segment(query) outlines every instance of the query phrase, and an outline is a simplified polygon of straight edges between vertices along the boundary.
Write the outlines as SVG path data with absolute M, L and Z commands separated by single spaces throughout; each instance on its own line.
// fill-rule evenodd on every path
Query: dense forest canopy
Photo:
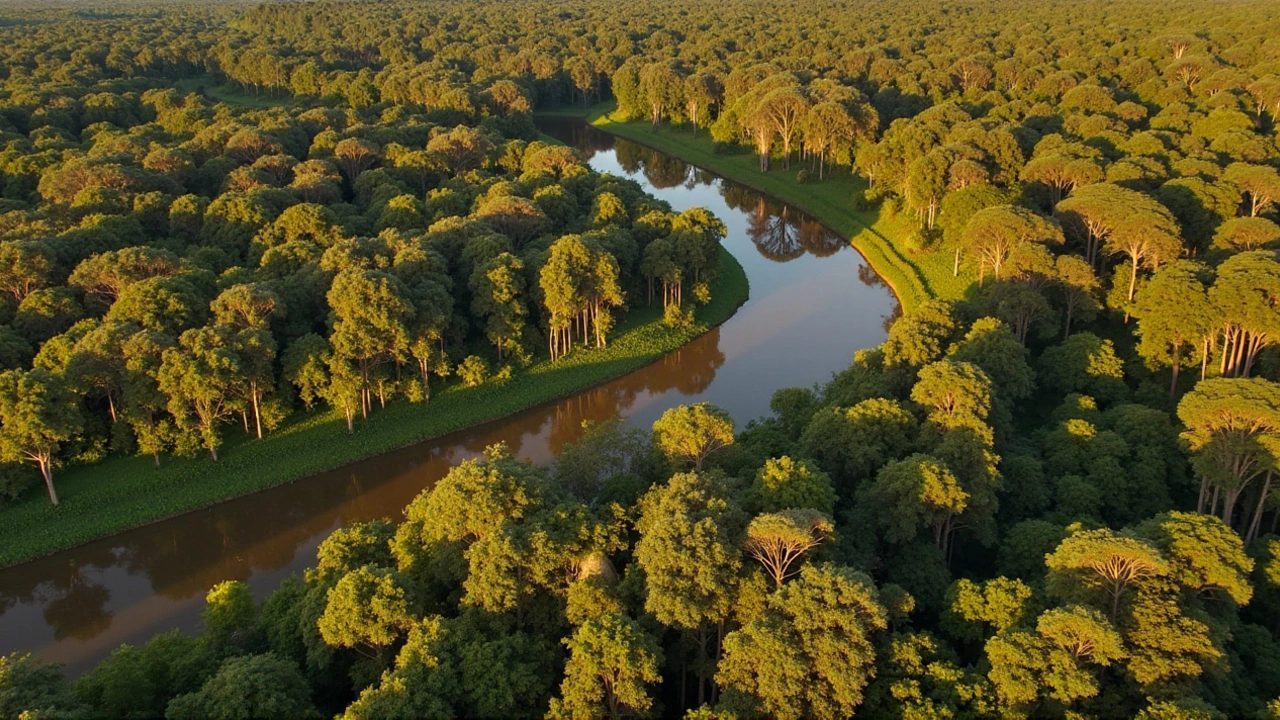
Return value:
M 242 582 L 211 589 L 201 637 L 166 633 L 139 648 L 125 646 L 73 685 L 29 655 L 0 659 L 0 716 L 230 718 L 249 714 L 397 717 L 681 715 L 692 717 L 1280 717 L 1280 57 L 1280 5 L 1262 2 L 641 2 L 339 2 L 7 9 L 0 24 L 0 298 L 0 449 L 9 461 L 0 495 L 18 495 L 43 476 L 56 503 L 51 467 L 121 453 L 216 452 L 229 424 L 257 437 L 316 404 L 358 417 L 397 397 L 426 401 L 432 379 L 450 372 L 471 384 L 518 372 L 536 354 L 559 359 L 579 345 L 605 345 L 620 307 L 661 301 L 669 325 L 687 324 L 714 282 L 723 224 L 701 210 L 674 213 L 630 183 L 591 172 L 571 150 L 538 140 L 532 111 L 613 102 L 620 117 L 707 138 L 720 153 L 754 153 L 760 170 L 810 183 L 861 177 L 850 204 L 876 213 L 905 252 L 973 282 L 960 297 L 920 304 L 822 388 L 778 390 L 770 415 L 739 428 L 721 409 L 701 404 L 671 409 L 648 432 L 603 423 L 545 468 L 516 460 L 504 446 L 458 466 L 396 518 L 340 529 L 320 546 L 318 565 L 258 603 Z

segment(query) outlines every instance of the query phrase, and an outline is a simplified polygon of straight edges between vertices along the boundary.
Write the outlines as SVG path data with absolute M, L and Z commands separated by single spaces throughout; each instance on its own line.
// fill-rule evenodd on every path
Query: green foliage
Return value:
M 848 568 L 826 565 L 802 568 L 799 578 L 769 597 L 767 610 L 760 618 L 725 636 L 725 655 L 716 679 L 725 688 L 723 703 L 728 710 L 743 715 L 770 713 L 782 716 L 828 718 L 848 716 L 862 701 L 864 688 L 874 674 L 874 651 L 869 636 L 887 625 L 885 612 L 869 578 Z
M 246 720 L 264 715 L 279 717 L 308 717 L 316 714 L 310 700 L 310 690 L 295 664 L 274 655 L 267 654 L 228 658 L 213 676 L 198 691 L 176 697 L 168 706 L 164 716 L 171 720 L 207 718 L 222 720 Z

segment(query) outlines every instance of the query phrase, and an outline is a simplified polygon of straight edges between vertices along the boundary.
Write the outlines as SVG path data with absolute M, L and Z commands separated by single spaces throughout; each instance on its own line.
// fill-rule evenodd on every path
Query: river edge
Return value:
M 907 254 L 890 238 L 910 233 L 915 224 L 901 214 L 892 218 L 881 218 L 878 210 L 856 211 L 850 205 L 850 197 L 834 198 L 836 190 L 859 191 L 866 186 L 861 180 L 831 179 L 802 184 L 795 180 L 795 171 L 772 169 L 765 175 L 736 167 L 734 160 L 744 156 L 721 154 L 702 135 L 695 138 L 682 127 L 674 131 L 666 125 L 656 129 L 644 121 L 622 121 L 614 118 L 615 102 L 606 102 L 587 107 L 569 107 L 537 113 L 545 116 L 578 118 L 601 131 L 675 157 L 687 163 L 805 212 L 847 240 L 892 291 L 905 315 L 930 299 L 959 300 L 975 279 L 966 269 L 953 276 L 951 253 L 936 251 Z
M 0 570 L 30 562 L 132 530 L 203 511 L 220 504 L 298 482 L 381 455 L 424 443 L 436 441 L 599 387 L 660 361 L 727 322 L 750 297 L 749 281 L 743 268 L 728 250 L 721 248 L 721 277 L 710 305 L 714 314 L 700 319 L 697 331 L 683 336 L 679 343 L 619 360 L 618 367 L 604 374 L 591 376 L 587 382 L 554 391 L 531 400 L 438 432 L 433 432 L 405 441 L 394 439 L 371 448 L 366 445 L 334 462 L 314 464 L 296 472 L 284 471 L 277 477 L 262 481 L 261 476 L 251 485 L 234 488 L 228 493 L 208 493 L 187 503 L 179 501 L 167 509 L 152 513 L 140 510 L 143 520 L 114 522 L 107 516 L 86 530 L 64 534 L 67 540 L 30 541 L 30 532 L 46 533 L 59 530 L 60 522 L 77 522 L 89 517 L 102 517 L 98 507 L 86 508 L 84 499 L 67 514 L 68 499 L 74 500 L 74 493 L 57 507 L 41 505 L 17 528 L 10 522 L 0 522 L 0 554 Z M 300 417 L 293 428 L 286 425 L 274 439 L 270 435 L 260 447 L 271 449 L 286 439 L 293 445 L 315 434 L 317 440 L 335 425 L 342 422 L 340 413 L 325 412 L 323 417 Z M 234 450 L 258 444 L 238 439 L 228 443 L 217 464 L 202 457 L 195 459 L 169 458 L 169 465 L 195 465 L 199 471 L 215 474 L 242 458 Z M 645 336 L 661 327 L 661 318 L 630 327 L 612 343 L 643 342 Z M 396 428 L 388 423 L 398 418 L 382 418 L 375 414 L 375 420 L 386 420 L 371 428 L 363 428 L 361 438 L 365 439 L 380 430 L 390 436 Z M 48 500 L 41 493 L 0 513 L 0 521 L 7 521 L 6 515 Z M 138 464 L 138 459 L 116 456 L 110 459 L 118 464 Z M 25 537 L 24 544 L 37 549 L 10 552 Z M 398 406 L 403 416 L 407 402 L 399 400 L 384 412 Z M 529 382 L 532 374 L 523 372 L 514 379 Z M 135 492 L 146 493 L 150 488 L 140 481 Z M 409 411 L 434 409 L 428 405 L 412 406 Z M 100 474 L 82 471 L 84 477 Z

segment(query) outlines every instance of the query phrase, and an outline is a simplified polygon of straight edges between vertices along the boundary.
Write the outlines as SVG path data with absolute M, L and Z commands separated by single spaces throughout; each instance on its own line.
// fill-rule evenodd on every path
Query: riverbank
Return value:
M 689 127 L 653 126 L 646 121 L 622 122 L 614 116 L 614 103 L 608 102 L 588 108 L 565 108 L 540 114 L 580 117 L 601 130 L 672 155 L 687 162 L 764 193 L 805 211 L 847 239 L 865 257 L 872 268 L 894 291 L 905 314 L 931 298 L 960 299 L 976 279 L 963 268 L 958 278 L 952 274 L 951 253 L 937 251 L 914 254 L 907 251 L 903 242 L 915 226 L 915 220 L 903 214 L 892 218 L 881 218 L 878 210 L 858 211 L 853 208 L 852 198 L 867 188 L 865 181 L 844 170 L 835 170 L 821 182 L 814 177 L 803 183 L 797 181 L 797 175 L 808 163 L 795 161 L 792 170 L 782 170 L 780 157 L 768 173 L 759 172 L 757 156 L 747 148 L 728 153 L 716 147 L 705 130 L 694 137 Z
M 93 465 L 70 468 L 54 475 L 62 504 L 52 507 L 43 493 L 33 490 L 22 502 L 0 511 L 0 567 L 8 566 L 243 495 L 298 480 L 369 457 L 495 420 L 603 383 L 650 364 L 727 320 L 746 301 L 749 289 L 745 271 L 727 250 L 721 250 L 720 277 L 708 305 L 697 309 L 698 325 L 686 330 L 672 330 L 662 324 L 660 307 L 638 307 L 625 315 L 606 349 L 580 349 L 555 364 L 544 358 L 504 384 L 465 388 L 458 383 L 438 383 L 428 404 L 394 400 L 357 423 L 355 433 L 348 433 L 341 412 L 299 413 L 262 441 L 253 440 L 229 427 L 220 459 L 163 457 L 163 467 L 156 469 L 150 457 L 112 457 Z

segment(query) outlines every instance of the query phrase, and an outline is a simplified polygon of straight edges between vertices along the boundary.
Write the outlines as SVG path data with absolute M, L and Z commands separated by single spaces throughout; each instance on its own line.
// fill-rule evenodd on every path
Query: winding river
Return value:
M 667 407 L 704 400 L 726 408 L 740 425 L 769 412 L 768 401 L 775 388 L 821 383 L 849 363 L 855 350 L 880 344 L 898 307 L 895 297 L 846 241 L 803 213 L 654 150 L 610 136 L 577 120 L 540 118 L 539 129 L 584 151 L 594 169 L 632 178 L 677 210 L 703 205 L 723 219 L 729 230 L 725 246 L 743 264 L 750 282 L 750 299 L 724 325 L 655 363 L 616 380 L 518 414 L 273 489 L 137 529 L 0 571 L 0 654 L 29 651 L 47 661 L 65 663 L 70 676 L 82 674 L 121 643 L 141 644 L 153 635 L 176 627 L 195 632 L 206 591 L 220 580 L 246 580 L 260 598 L 285 578 L 313 564 L 318 543 L 339 526 L 381 517 L 398 518 L 401 508 L 459 461 L 476 456 L 488 445 L 504 440 L 520 457 L 545 462 L 581 434 L 583 421 L 620 416 L 629 424 L 648 427 Z

